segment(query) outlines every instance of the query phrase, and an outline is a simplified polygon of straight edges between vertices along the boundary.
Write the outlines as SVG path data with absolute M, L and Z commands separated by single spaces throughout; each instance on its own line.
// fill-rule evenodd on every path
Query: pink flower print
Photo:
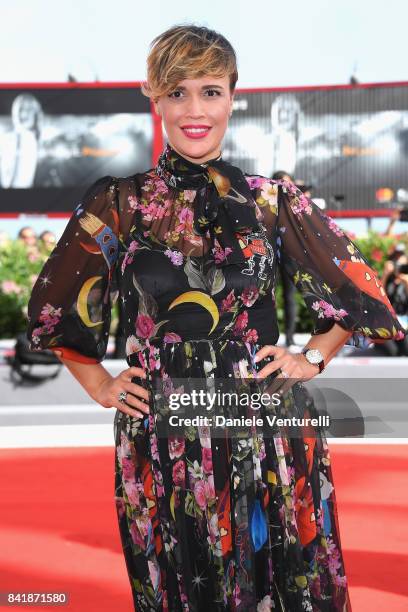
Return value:
M 194 495 L 198 505 L 203 510 L 207 507 L 207 503 L 215 497 L 215 493 L 213 477 L 209 475 L 208 480 L 197 480 L 194 485 Z
M 129 480 L 134 478 L 135 474 L 135 467 L 131 460 L 130 459 L 126 457 L 122 457 L 122 469 L 123 477 L 125 480 Z
M 132 521 L 130 527 L 130 532 L 133 542 L 142 549 L 144 550 L 145 547 L 144 540 L 137 526 L 135 521 Z
M 263 185 L 265 183 L 265 179 L 264 177 L 252 176 L 245 176 L 246 180 L 251 190 L 259 187 Z
M 120 444 L 117 448 L 117 452 L 119 460 L 121 462 L 122 458 L 127 457 L 130 453 L 131 452 L 130 445 L 129 441 L 124 432 L 122 430 L 121 435 L 121 439 Z
M 297 198 L 291 201 L 291 207 L 294 213 L 300 218 L 304 213 L 308 215 L 312 215 L 312 206 L 311 202 L 304 194 L 299 191 L 299 193 L 296 193 Z
M 155 176 L 152 182 L 155 191 L 155 195 L 167 193 L 168 192 L 168 188 L 165 182 L 159 177 Z
M 173 332 L 167 332 L 164 336 L 163 341 L 164 339 L 164 343 L 171 343 L 180 342 L 181 340 L 181 338 L 177 333 Z
M 136 332 L 137 336 L 145 339 L 150 338 L 152 334 L 154 329 L 154 323 L 151 317 L 143 314 L 138 314 L 136 321 Z
M 193 202 L 194 200 L 196 195 L 196 191 L 194 190 L 185 190 L 183 191 L 184 199 L 185 201 L 189 202 Z
M 255 286 L 249 286 L 251 287 L 246 287 L 243 291 L 240 297 L 240 298 L 246 307 L 249 307 L 253 305 L 253 304 L 256 300 L 259 294 L 259 289 Z
M 320 300 L 313 303 L 312 306 L 313 310 L 318 311 L 318 318 L 334 318 L 335 320 L 339 320 L 348 314 L 347 310 L 341 309 L 336 309 L 330 304 L 324 300 Z
M 127 249 L 128 253 L 134 253 L 139 247 L 139 245 L 137 241 L 136 240 L 132 240 L 132 241 Z
M 187 227 L 191 227 L 193 220 L 194 214 L 191 209 L 187 207 L 183 207 L 178 214 L 177 219 L 179 223 L 175 226 L 174 230 L 177 234 L 182 231 Z
M 151 370 L 157 369 L 156 370 L 160 369 L 160 351 L 158 347 L 154 347 L 150 346 L 149 349 L 149 366 Z
M 143 219 L 147 221 L 152 221 L 154 217 L 155 217 L 157 213 L 158 205 L 156 202 L 150 202 L 147 206 L 143 208 Z
M 281 179 L 277 181 L 277 183 L 282 185 L 284 193 L 285 192 L 287 192 L 293 195 L 298 195 L 302 193 L 296 186 L 292 181 L 287 181 L 283 179 Z
M 135 507 L 139 506 L 140 502 L 140 498 L 139 491 L 137 485 L 134 481 L 130 481 L 124 480 L 124 481 L 123 485 L 130 504 Z
M 133 261 L 134 253 L 139 247 L 139 243 L 138 245 L 137 241 L 133 240 L 130 244 L 128 248 L 122 263 L 121 269 L 122 275 L 127 265 L 131 264 Z
M 121 497 L 115 496 L 115 502 L 116 508 L 118 515 L 119 519 L 120 519 L 124 516 L 125 512 L 125 503 L 123 497 Z
M 48 303 L 43 306 L 39 320 L 45 323 L 46 323 L 54 317 L 60 317 L 61 315 L 61 308 L 57 309 L 56 309 L 50 304 Z
M 337 574 L 334 577 L 334 581 L 335 585 L 341 588 L 346 588 L 347 584 L 347 577 L 345 576 L 341 576 Z
M 346 576 L 341 576 L 338 574 L 338 570 L 341 569 L 342 564 L 341 563 L 340 553 L 333 540 L 328 537 L 327 540 L 327 550 L 328 560 L 327 560 L 329 571 L 333 578 L 335 583 L 339 586 L 345 587 L 347 583 Z
M 213 514 L 208 524 L 209 536 L 207 537 L 207 541 L 212 545 L 216 544 L 219 533 L 218 518 L 217 514 Z
M 336 236 L 340 237 L 344 235 L 344 232 L 343 232 L 332 218 L 323 213 L 322 214 L 322 215 L 331 230 Z
M 127 337 L 126 344 L 126 355 L 129 355 L 137 352 L 142 349 L 142 345 L 140 341 L 134 335 L 130 335 L 132 336 Z
M 220 263 L 229 255 L 232 250 L 229 246 L 224 249 L 222 247 L 216 237 L 214 240 L 212 251 L 216 263 Z
M 255 343 L 258 341 L 258 333 L 256 329 L 252 328 L 248 329 L 243 335 L 244 342 Z
M 158 448 L 157 437 L 152 435 L 150 443 L 150 448 L 152 457 L 154 460 L 158 460 L 159 458 Z
M 208 474 L 212 473 L 213 469 L 212 455 L 212 451 L 211 448 L 202 448 L 202 465 L 204 473 Z
M 248 312 L 244 310 L 237 318 L 234 327 L 234 331 L 237 335 L 243 332 L 248 323 Z
M 157 208 L 156 213 L 156 219 L 161 219 L 168 215 L 168 210 L 172 204 L 172 200 L 165 200 L 163 204 Z
M 164 252 L 166 256 L 170 259 L 173 264 L 178 266 L 183 264 L 183 254 L 179 251 L 174 250 L 174 251 L 169 248 L 164 251 Z
M 140 206 L 140 205 L 136 197 L 134 196 L 129 196 L 128 198 L 129 208 L 134 211 L 138 209 Z
M 144 354 L 143 353 L 141 349 L 137 354 L 138 359 L 141 367 L 144 369 L 148 368 L 147 367 L 147 365 Z
M 234 589 L 233 593 L 233 597 L 234 603 L 236 607 L 240 604 L 242 600 L 240 598 L 240 587 L 238 583 L 236 583 Z
M 225 260 L 226 257 L 232 252 L 232 248 L 228 247 L 227 246 L 224 250 L 219 244 L 220 243 L 215 243 L 215 245 L 212 251 L 214 255 L 215 264 L 216 263 L 218 264 Z
M 148 192 L 152 197 L 156 197 L 161 194 L 167 193 L 168 191 L 167 185 L 165 183 L 161 178 L 157 176 L 153 176 L 153 177 L 146 180 L 144 185 L 142 186 L 142 190 Z
M 226 298 L 222 300 L 221 307 L 221 313 L 225 312 L 229 312 L 232 311 L 234 306 L 235 306 L 236 300 L 234 293 L 234 289 L 230 291 L 230 292 L 226 297 Z
M 170 459 L 172 459 L 179 458 L 183 453 L 185 449 L 185 442 L 184 438 L 172 437 L 170 438 L 169 439 L 169 455 Z
M 185 468 L 184 463 L 181 459 L 174 464 L 172 471 L 173 480 L 175 485 L 183 487 L 185 487 Z
M 59 322 L 62 315 L 62 308 L 55 309 L 52 305 L 48 303 L 43 306 L 39 317 L 39 321 L 44 325 L 37 326 L 33 331 L 33 343 L 36 344 L 40 343 L 39 336 L 42 335 L 48 335 L 54 332 L 55 327 Z
M 269 205 L 277 205 L 277 200 L 278 190 L 277 185 L 268 180 L 261 185 L 261 195 L 264 200 L 268 202 Z

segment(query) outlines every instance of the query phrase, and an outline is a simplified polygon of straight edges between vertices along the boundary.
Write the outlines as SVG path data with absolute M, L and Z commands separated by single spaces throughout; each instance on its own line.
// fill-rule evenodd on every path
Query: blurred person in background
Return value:
M 44 230 L 40 235 L 39 238 L 40 244 L 46 251 L 50 251 L 51 252 L 54 248 L 56 244 L 56 239 L 55 235 L 52 231 L 48 230 Z
M 31 226 L 23 226 L 18 233 L 17 239 L 22 242 L 26 249 L 28 258 L 31 261 L 37 261 L 40 257 L 40 253 L 38 241 L 37 236 L 34 230 Z
M 385 289 L 387 295 L 402 325 L 407 329 L 408 327 L 408 257 L 405 244 L 399 242 L 392 250 L 387 261 L 385 263 L 381 281 Z M 399 341 L 391 340 L 380 346 L 375 347 L 376 352 L 391 356 L 408 356 L 408 340 L 406 336 L 404 339 Z
M 36 234 L 34 230 L 31 226 L 25 226 L 18 231 L 17 239 L 24 243 L 25 247 L 37 247 L 37 238 Z

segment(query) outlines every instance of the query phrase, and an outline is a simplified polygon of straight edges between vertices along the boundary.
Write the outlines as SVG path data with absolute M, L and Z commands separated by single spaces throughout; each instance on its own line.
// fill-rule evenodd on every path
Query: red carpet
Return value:
M 113 498 L 114 449 L 58 448 L 54 449 L 32 449 L 0 450 L 0 465 L 2 502 L 0 508 L 0 591 L 65 592 L 69 594 L 69 604 L 61 608 L 80 612 L 107 611 L 133 612 L 133 608 L 124 561 L 122 556 Z M 342 541 L 354 612 L 365 612 L 386 609 L 395 612 L 408 610 L 408 530 L 406 526 L 408 514 L 407 474 L 408 468 L 408 445 L 331 445 L 332 456 Z M 48 611 L 55 606 L 35 606 L 36 610 Z

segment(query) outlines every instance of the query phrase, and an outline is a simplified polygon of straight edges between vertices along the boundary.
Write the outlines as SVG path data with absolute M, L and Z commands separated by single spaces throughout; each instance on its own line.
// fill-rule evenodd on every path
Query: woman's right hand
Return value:
M 116 377 L 109 376 L 101 382 L 95 395 L 94 399 L 104 407 L 109 408 L 115 407 L 124 413 L 137 418 L 142 417 L 146 414 L 149 414 L 149 404 L 142 401 L 139 397 L 149 401 L 149 391 L 142 386 L 132 382 L 132 378 L 137 377 L 145 379 L 146 375 L 145 371 L 139 367 L 130 367 L 123 371 Z M 122 392 L 127 392 L 126 403 L 119 401 L 119 394 Z

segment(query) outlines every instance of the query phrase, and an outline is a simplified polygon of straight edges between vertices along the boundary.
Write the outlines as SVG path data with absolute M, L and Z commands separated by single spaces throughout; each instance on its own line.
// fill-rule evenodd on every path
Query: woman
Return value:
M 329 451 L 322 431 L 310 427 L 293 429 L 292 437 L 281 427 L 272 435 L 268 425 L 244 429 L 244 435 L 230 435 L 226 428 L 215 438 L 207 425 L 188 426 L 182 435 L 160 435 L 159 426 L 169 414 L 166 402 L 179 383 L 228 380 L 235 389 L 262 389 L 277 376 L 299 380 L 285 391 L 282 413 L 311 414 L 314 409 L 301 381 L 314 377 L 349 338 L 364 335 L 374 339 L 403 335 L 391 306 L 359 252 L 338 227 L 292 184 L 259 176 L 249 176 L 222 160 L 221 144 L 232 110 L 237 74 L 235 52 L 223 36 L 202 26 L 176 26 L 154 39 L 149 57 L 146 89 L 163 121 L 169 141 L 154 169 L 122 179 L 104 177 L 93 185 L 78 205 L 61 239 L 39 278 L 31 297 L 29 335 L 33 348 L 52 348 L 96 402 L 107 408 L 116 407 L 115 426 L 116 464 L 115 494 L 121 536 L 135 607 L 137 611 L 158 610 L 351 610 L 340 544 Z M 278 334 L 273 290 L 277 257 L 290 271 L 316 319 L 316 330 L 306 346 L 314 351 L 296 355 L 276 346 Z M 108 341 L 111 301 L 119 291 L 125 314 L 128 368 L 114 378 L 101 365 Z M 117 268 L 121 273 L 119 287 L 113 286 Z M 273 405 L 258 412 L 274 414 Z
M 11 111 L 13 130 L 3 136 L 0 148 L 0 184 L 3 189 L 12 188 L 31 188 L 34 184 L 40 150 L 40 144 L 43 114 L 39 101 L 32 94 L 24 93 L 19 95 L 14 99 Z

